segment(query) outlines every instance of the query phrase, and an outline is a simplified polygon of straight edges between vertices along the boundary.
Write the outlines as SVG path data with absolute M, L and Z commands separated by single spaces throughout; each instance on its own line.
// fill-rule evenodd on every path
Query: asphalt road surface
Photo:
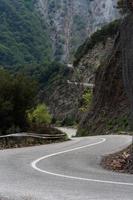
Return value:
M 133 175 L 120 174 L 105 170 L 100 165 L 101 157 L 106 154 L 112 153 L 128 146 L 131 142 L 131 136 L 96 136 L 98 137 L 74 138 L 70 141 L 62 143 L 17 149 L 5 150 L 0 151 L 0 200 L 133 200 Z

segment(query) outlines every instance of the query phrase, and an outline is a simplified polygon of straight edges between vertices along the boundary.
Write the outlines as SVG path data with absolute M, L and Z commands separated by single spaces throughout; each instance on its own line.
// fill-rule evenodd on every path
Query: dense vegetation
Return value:
M 53 118 L 49 114 L 47 108 L 44 104 L 36 106 L 41 100 L 41 96 L 39 95 L 40 91 L 45 89 L 45 87 L 51 87 L 53 81 L 57 79 L 58 80 L 63 80 L 67 71 L 67 67 L 66 69 L 64 65 L 54 62 L 46 65 L 45 66 L 37 65 L 29 67 L 30 66 L 26 66 L 20 69 L 18 68 L 12 73 L 1 68 L 0 71 L 0 117 L 1 121 L 0 126 L 0 134 L 12 133 L 13 132 L 26 130 L 30 126 L 33 128 L 40 127 L 43 125 L 38 121 L 43 120 L 43 124 L 49 124 Z M 28 114 L 32 120 L 28 120 Z M 34 121 L 36 123 L 30 123 Z M 31 125 L 36 125 L 35 127 Z M 43 97 L 42 100 L 44 102 Z
M 27 123 L 27 110 L 31 109 L 35 104 L 35 99 L 37 92 L 37 86 L 35 82 L 29 78 L 26 77 L 20 74 L 19 74 L 15 76 L 10 75 L 6 70 L 0 69 L 0 134 L 11 133 L 16 131 L 25 130 L 28 124 Z
M 38 125 L 42 125 L 46 124 L 46 125 L 51 123 L 52 118 L 53 117 L 49 114 L 47 106 L 44 104 L 39 104 L 35 109 L 28 112 L 28 119 L 31 125 L 34 124 Z
M 79 109 L 81 112 L 85 112 L 88 111 L 92 103 L 93 95 L 93 94 L 92 90 L 91 90 L 87 88 L 86 90 L 85 90 L 80 103 L 81 105 Z
M 118 20 L 116 20 L 106 25 L 99 30 L 97 30 L 93 35 L 92 33 L 91 37 L 86 40 L 83 45 L 80 46 L 77 51 L 75 55 L 74 65 L 76 66 L 82 57 L 97 44 L 100 42 L 101 42 L 105 43 L 108 37 L 113 37 L 117 32 L 119 27 L 120 21 Z
M 47 61 L 50 60 L 52 52 L 51 48 L 50 39 L 47 32 L 47 28 L 45 24 L 40 19 L 37 13 L 34 9 L 34 0 L 1 0 L 0 3 L 0 65 L 8 67 L 21 65 L 28 64 L 42 63 Z
M 27 76 L 32 77 L 32 79 L 36 80 L 39 84 L 39 89 L 43 89 L 50 84 L 51 79 L 55 78 L 55 79 L 60 76 L 65 76 L 66 71 L 67 69 L 65 65 L 57 62 L 55 61 L 51 62 L 46 62 L 42 64 L 29 64 L 19 67 L 21 66 L 17 66 L 10 69 L 10 72 L 13 74 L 17 74 L 19 72 Z

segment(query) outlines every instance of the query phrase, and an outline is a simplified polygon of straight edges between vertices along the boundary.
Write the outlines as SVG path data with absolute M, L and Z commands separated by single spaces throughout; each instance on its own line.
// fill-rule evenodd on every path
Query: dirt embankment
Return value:
M 110 170 L 123 173 L 128 173 L 133 174 L 133 145 L 130 145 L 129 147 L 117 153 L 109 155 L 110 156 L 107 156 L 102 159 L 102 163 L 101 163 L 104 168 Z

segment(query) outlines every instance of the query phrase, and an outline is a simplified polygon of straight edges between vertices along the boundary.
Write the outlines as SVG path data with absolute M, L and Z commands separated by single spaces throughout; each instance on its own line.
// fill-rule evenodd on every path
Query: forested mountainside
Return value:
M 34 5 L 35 1 L 33 0 L 1 0 L 0 3 L 0 65 L 3 66 L 18 66 L 25 64 L 41 63 L 51 59 L 52 53 L 51 42 L 47 31 L 47 27 L 45 22 L 44 20 L 42 21 L 35 10 Z
M 43 19 L 45 19 L 48 25 L 48 27 L 52 41 L 54 54 L 54 57 L 58 60 L 69 62 L 71 61 L 76 50 L 78 46 L 82 44 L 87 37 L 98 28 L 115 19 L 119 16 L 118 12 L 116 8 L 116 4 L 117 0 L 90 0 L 53 0 L 37 0 L 37 5 L 42 15 Z

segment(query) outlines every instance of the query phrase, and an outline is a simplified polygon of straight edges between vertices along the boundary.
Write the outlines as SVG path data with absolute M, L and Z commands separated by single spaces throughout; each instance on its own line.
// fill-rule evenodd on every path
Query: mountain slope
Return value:
M 8 66 L 13 65 L 20 65 L 32 63 L 42 63 L 43 61 L 50 60 L 53 55 L 56 60 L 63 62 L 70 62 L 73 60 L 73 56 L 78 46 L 82 44 L 87 37 L 98 28 L 110 21 L 118 17 L 118 13 L 115 7 L 117 0 L 109 0 L 105 2 L 104 0 L 99 1 L 97 0 L 92 1 L 90 0 L 48 0 L 5 0 L 1 0 L 0 5 L 0 65 L 4 65 Z M 41 17 L 38 11 L 40 11 Z
M 87 37 L 98 28 L 118 17 L 118 12 L 116 8 L 116 4 L 117 0 L 106 0 L 108 1 L 102 0 L 75 0 L 48 0 L 37 0 L 37 6 L 41 13 L 43 18 L 48 22 L 49 28 L 50 33 L 53 44 L 54 55 L 56 59 L 67 62 L 72 60 L 74 52 L 75 52 L 78 46 L 82 44 Z
M 16 0 L 1 0 L 0 3 L 0 65 L 5 66 L 20 65 L 32 63 L 40 63 L 49 59 L 50 59 L 52 53 L 50 41 L 46 28 L 45 24 L 46 23 L 41 21 L 37 13 L 34 8 L 34 0 L 27 1 L 27 0 L 20 1 Z
M 91 94 L 89 90 L 90 90 L 89 84 L 93 84 L 94 82 L 95 74 L 101 63 L 104 63 L 112 51 L 114 41 L 119 25 L 119 21 L 114 21 L 105 26 L 100 30 L 92 34 L 91 38 L 88 38 L 86 42 L 79 48 L 76 57 L 77 61 L 75 66 L 71 67 L 68 65 L 61 77 L 61 70 L 57 77 L 53 76 L 51 80 L 49 78 L 49 83 L 43 91 L 42 95 L 42 99 L 46 102 L 50 109 L 50 110 L 56 120 L 63 122 L 62 124 L 67 122 L 67 126 L 82 118 L 82 116 L 86 110 L 86 105 L 85 105 L 83 96 L 88 92 Z M 87 98 L 87 103 L 89 101 Z
M 98 68 L 96 73 L 95 84 L 93 100 L 91 108 L 89 108 L 84 116 L 81 121 L 78 133 L 79 136 L 84 135 L 99 134 L 119 132 L 126 131 L 132 128 L 130 122 L 129 118 L 131 110 L 132 98 L 132 72 L 133 54 L 132 56 L 133 42 L 133 14 L 125 18 L 123 23 L 121 23 L 117 36 L 114 41 L 114 44 L 112 50 L 102 65 Z M 129 93 L 131 95 L 129 100 L 128 96 Z M 124 83 L 125 82 L 126 89 L 125 91 Z M 126 79 L 123 81 L 123 77 Z M 127 94 L 126 92 L 127 89 Z

